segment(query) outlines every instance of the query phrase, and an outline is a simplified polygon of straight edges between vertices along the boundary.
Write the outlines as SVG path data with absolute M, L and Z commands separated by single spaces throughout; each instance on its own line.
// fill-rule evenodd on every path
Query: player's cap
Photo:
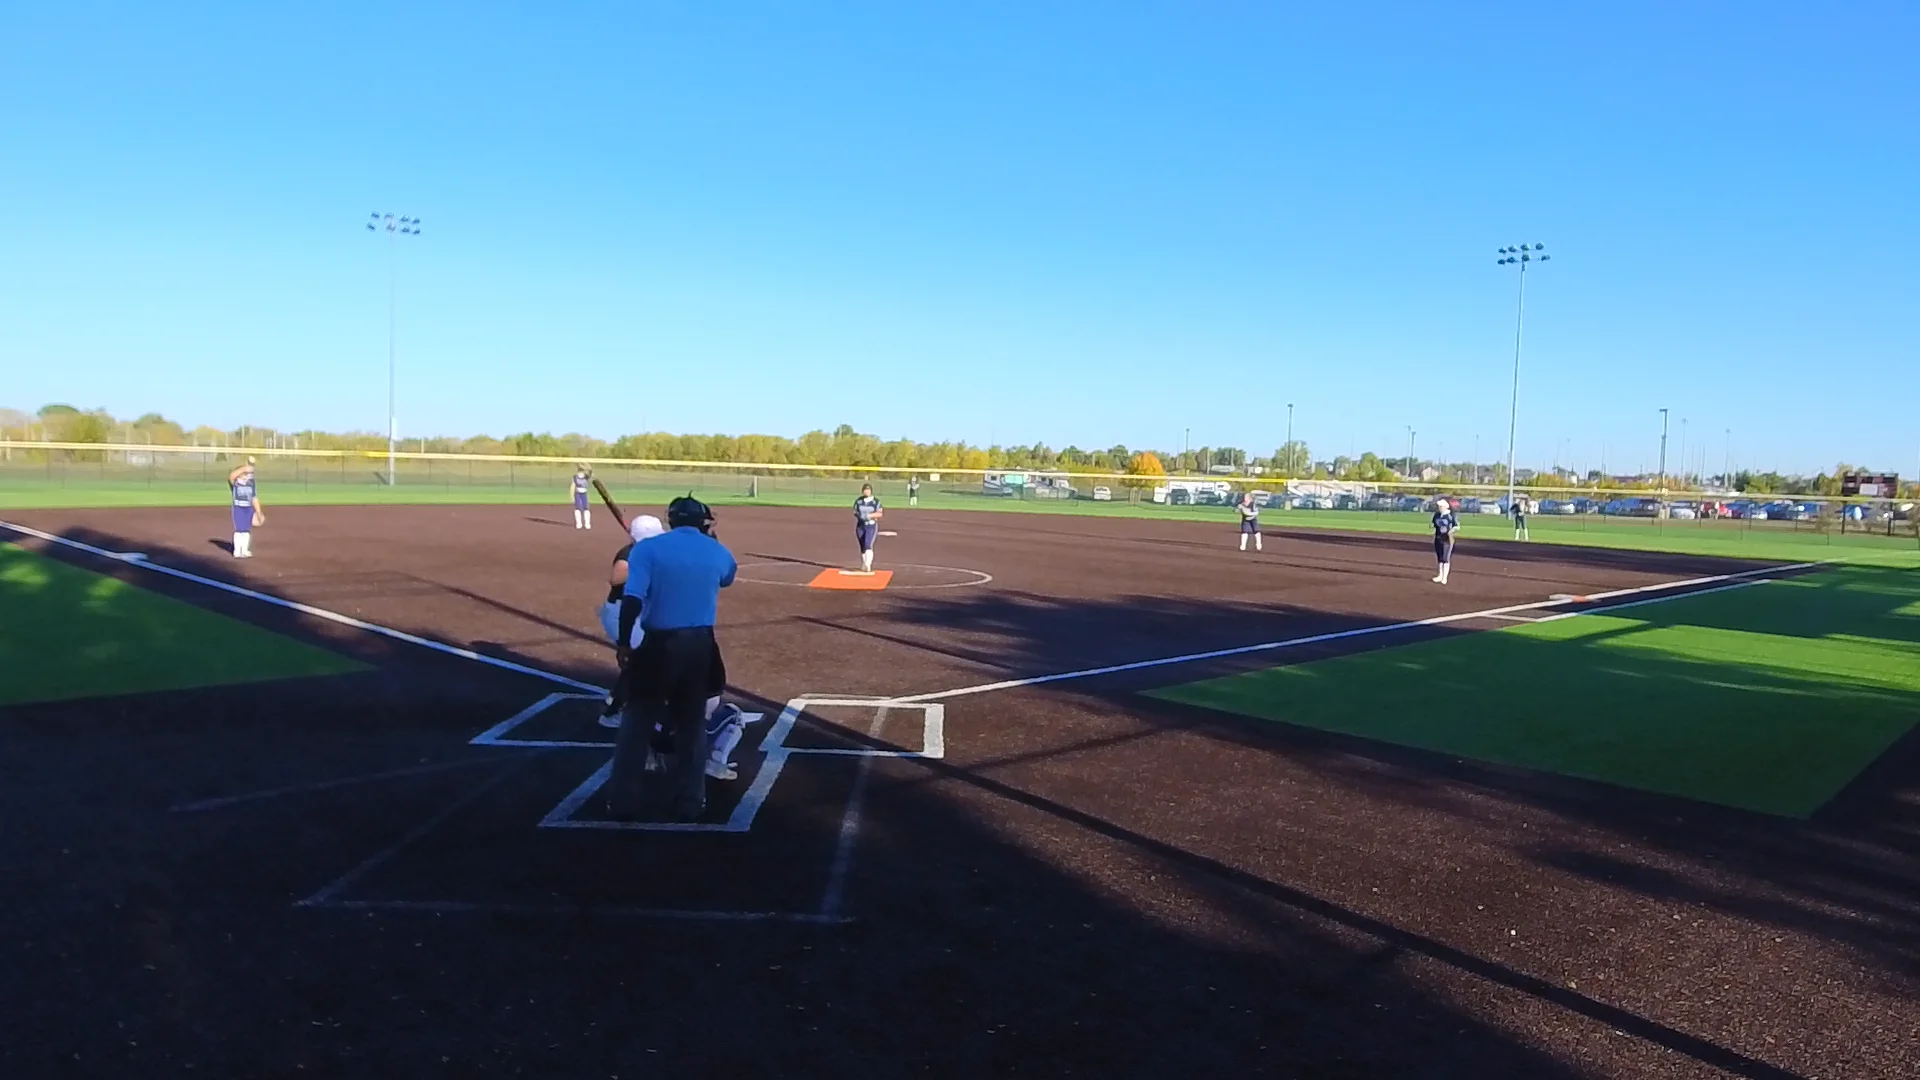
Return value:
M 1450 509 L 1450 505 L 1447 499 L 1442 498 L 1436 500 L 1435 504 L 1437 509 L 1441 511 L 1446 511 Z
M 665 528 L 658 517 L 651 515 L 640 515 L 631 522 L 629 529 L 630 535 L 636 543 L 665 532 Z

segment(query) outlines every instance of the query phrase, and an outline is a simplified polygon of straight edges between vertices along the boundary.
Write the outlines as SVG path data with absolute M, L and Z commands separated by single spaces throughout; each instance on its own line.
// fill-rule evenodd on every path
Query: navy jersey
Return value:
M 1241 502 L 1236 506 L 1243 521 L 1255 521 L 1259 518 L 1260 507 L 1250 499 Z
M 857 524 L 864 525 L 872 524 L 874 520 L 874 514 L 881 509 L 879 500 L 872 496 L 863 496 L 855 500 L 853 508 Z
M 1527 500 L 1523 499 L 1516 499 L 1511 505 L 1510 509 L 1512 514 L 1515 518 L 1524 518 L 1528 512 Z
M 589 483 L 589 477 L 586 473 L 578 472 L 572 478 L 574 494 L 579 495 L 584 495 L 588 491 Z
M 1435 511 L 1432 516 L 1432 526 L 1436 539 L 1450 540 L 1458 524 L 1457 517 L 1450 511 Z
M 251 508 L 254 504 L 256 489 L 255 479 L 251 476 L 246 476 L 240 479 L 230 482 L 233 506 L 240 508 Z

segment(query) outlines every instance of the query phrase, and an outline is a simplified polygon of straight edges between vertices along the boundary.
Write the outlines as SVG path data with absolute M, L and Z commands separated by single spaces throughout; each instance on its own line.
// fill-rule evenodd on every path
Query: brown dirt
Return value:
M 372 661 L 366 675 L 1 711 L 5 871 L 18 896 L 6 986 L 16 1028 L 40 1035 L 0 1045 L 8 1075 L 586 1075 L 983 1075 L 1578 1076 L 1898 1076 L 1920 1053 L 1912 1007 L 1920 963 L 1919 835 L 1911 744 L 1814 822 L 1792 823 L 1207 713 L 1141 698 L 1135 691 L 1230 670 L 1489 628 L 1477 622 L 948 698 L 945 760 L 873 759 L 839 923 L 662 919 L 659 910 L 819 913 L 859 761 L 794 758 L 748 835 L 539 830 L 534 824 L 604 759 L 604 751 L 473 748 L 466 740 L 557 687 L 154 574 L 60 551 L 53 554 Z M 725 596 L 720 628 L 735 696 L 770 713 L 800 695 L 912 695 L 1710 574 L 1759 564 L 1534 544 L 1463 545 L 1443 590 L 1420 538 L 1269 529 L 1265 554 L 1239 554 L 1233 529 L 1184 523 L 894 510 L 878 561 L 900 572 L 885 593 L 833 592 L 743 581 Z M 616 535 L 528 507 L 286 508 L 258 536 L 250 563 L 227 558 L 219 510 L 21 512 L 8 520 L 597 684 L 612 674 L 592 613 Z M 855 554 L 844 511 L 731 509 L 719 533 L 759 580 L 802 580 Z M 387 779 L 179 813 L 191 801 L 411 768 Z M 863 717 L 822 710 L 790 741 L 861 745 Z M 540 718 L 544 738 L 602 739 L 581 702 Z M 332 902 L 421 904 L 409 910 L 292 906 L 326 888 Z M 911 565 L 982 571 L 991 585 L 914 590 L 960 576 Z

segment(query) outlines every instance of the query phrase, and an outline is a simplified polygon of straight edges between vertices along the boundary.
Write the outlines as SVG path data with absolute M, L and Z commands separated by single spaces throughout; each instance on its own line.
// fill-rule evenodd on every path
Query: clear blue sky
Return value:
M 1314 453 L 1404 452 L 1411 424 L 1423 455 L 1503 457 L 1513 345 L 1514 276 L 1494 263 L 1497 246 L 1542 240 L 1556 259 L 1529 277 L 1520 461 L 1652 468 L 1664 405 L 1717 472 L 1730 426 L 1736 464 L 1810 471 L 1846 459 L 1911 475 L 1920 469 L 1920 8 L 1909 2 L 1325 5 L 973 2 L 961 4 L 259 4 L 11 4 L 0 19 L 0 403 L 29 409 L 50 400 L 215 424 L 379 430 L 385 418 L 387 251 L 361 224 L 374 209 L 419 214 L 426 232 L 399 251 L 400 428 L 410 434 L 661 430 L 796 433 L 846 422 L 884 436 L 1173 447 L 1183 439 L 1268 452 L 1283 440 L 1287 401 Z

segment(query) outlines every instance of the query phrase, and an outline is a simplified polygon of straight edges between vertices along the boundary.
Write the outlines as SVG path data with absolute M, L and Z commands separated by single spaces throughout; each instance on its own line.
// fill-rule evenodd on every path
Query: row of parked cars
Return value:
M 1682 500 L 1666 502 L 1651 497 L 1638 496 L 1607 499 L 1585 497 L 1540 499 L 1528 506 L 1537 515 L 1598 515 L 1682 520 L 1731 519 L 1779 521 L 1803 521 L 1816 519 L 1828 510 L 1823 502 L 1796 500 Z M 1361 510 L 1391 512 L 1431 512 L 1438 497 L 1377 492 L 1363 497 L 1350 494 L 1324 495 L 1275 494 L 1258 490 L 1252 492 L 1255 504 L 1263 508 L 1315 510 Z M 1885 506 L 1848 505 L 1841 511 L 1851 521 L 1907 521 L 1914 511 L 1912 502 Z M 1507 511 L 1507 499 L 1445 496 L 1458 514 L 1504 515 Z M 1177 489 L 1169 493 L 1171 505 L 1233 505 L 1239 495 L 1207 490 L 1193 492 Z M 1093 500 L 1106 501 L 1112 498 L 1109 488 L 1094 487 Z

